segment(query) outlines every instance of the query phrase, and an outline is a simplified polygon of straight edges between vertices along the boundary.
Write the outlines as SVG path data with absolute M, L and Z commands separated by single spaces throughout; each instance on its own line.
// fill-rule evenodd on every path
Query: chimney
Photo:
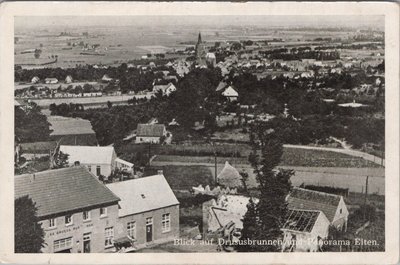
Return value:
M 164 170 L 160 169 L 158 170 L 157 171 L 158 176 L 159 175 L 163 175 L 163 171 Z
M 32 174 L 30 178 L 30 181 L 33 182 L 35 181 L 35 174 Z

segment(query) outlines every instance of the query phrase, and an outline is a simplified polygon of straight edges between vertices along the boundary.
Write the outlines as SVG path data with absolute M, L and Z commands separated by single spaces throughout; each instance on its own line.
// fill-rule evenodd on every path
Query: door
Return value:
M 85 235 L 84 233 L 83 240 L 83 252 L 86 253 L 90 253 L 90 247 L 91 237 L 90 233 L 86 233 Z
M 152 222 L 152 218 L 150 217 L 151 218 L 146 218 L 146 242 L 151 242 L 153 238 L 152 237 L 152 227 L 153 229 L 152 224 L 153 224 Z
M 146 242 L 151 242 L 152 240 L 152 224 L 148 225 L 146 225 Z

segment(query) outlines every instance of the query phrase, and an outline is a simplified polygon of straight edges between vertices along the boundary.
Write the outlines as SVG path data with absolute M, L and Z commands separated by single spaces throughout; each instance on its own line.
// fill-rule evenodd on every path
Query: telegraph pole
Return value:
M 364 221 L 366 218 L 366 207 L 367 203 L 368 189 L 368 184 L 369 176 L 367 176 L 366 179 L 366 186 L 365 191 L 364 206 Z

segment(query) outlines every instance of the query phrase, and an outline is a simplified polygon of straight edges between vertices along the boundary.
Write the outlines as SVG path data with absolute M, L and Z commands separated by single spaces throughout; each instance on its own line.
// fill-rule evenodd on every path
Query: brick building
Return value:
M 45 253 L 65 253 L 114 252 L 114 237 L 118 219 L 118 204 L 119 198 L 97 180 L 95 176 L 88 172 L 85 167 L 80 166 L 54 170 L 50 170 L 31 174 L 20 175 L 15 177 L 15 198 L 27 196 L 35 202 L 38 209 L 37 214 L 40 220 L 40 223 L 45 233 L 45 246 L 41 251 Z

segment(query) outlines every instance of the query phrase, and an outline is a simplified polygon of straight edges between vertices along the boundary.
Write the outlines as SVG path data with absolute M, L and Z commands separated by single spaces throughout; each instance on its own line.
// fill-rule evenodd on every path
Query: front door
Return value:
M 83 240 L 83 252 L 86 253 L 90 253 L 90 233 L 86 233 L 85 235 L 84 233 Z
M 151 218 L 146 218 L 146 242 L 151 242 L 153 240 L 152 235 L 152 218 L 150 217 Z

